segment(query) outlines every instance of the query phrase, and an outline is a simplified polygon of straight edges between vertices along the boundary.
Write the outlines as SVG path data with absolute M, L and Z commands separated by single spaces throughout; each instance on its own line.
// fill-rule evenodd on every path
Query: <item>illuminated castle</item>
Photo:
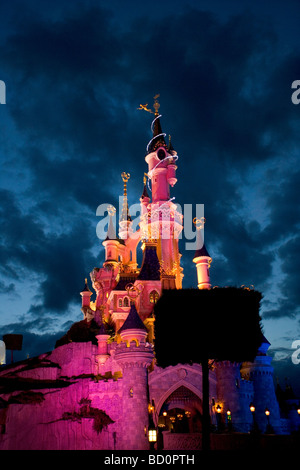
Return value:
M 182 217 L 172 200 L 170 190 L 176 183 L 177 154 L 170 140 L 166 141 L 161 128 L 158 102 L 156 98 L 153 112 L 152 137 L 147 147 L 146 162 L 148 166 L 140 201 L 141 209 L 139 230 L 133 231 L 127 198 L 127 185 L 130 175 L 123 172 L 124 195 L 118 233 L 115 224 L 115 209 L 110 206 L 107 235 L 104 241 L 105 259 L 101 268 L 95 268 L 90 275 L 92 286 L 96 294 L 96 300 L 91 302 L 92 291 L 87 280 L 81 293 L 83 320 L 73 324 L 69 331 L 58 342 L 52 352 L 1 369 L 0 449 L 71 449 L 78 450 L 100 449 L 123 450 L 148 449 L 149 425 L 159 430 L 157 447 L 167 449 L 198 449 L 201 445 L 202 415 L 202 369 L 200 364 L 170 366 L 163 369 L 155 364 L 153 307 L 166 289 L 182 289 L 183 270 L 180 265 L 178 239 L 183 227 Z M 290 432 L 283 425 L 273 383 L 273 372 L 267 352 L 270 343 L 264 338 L 255 359 L 252 363 L 219 362 L 210 372 L 210 416 L 212 428 L 221 432 L 229 429 L 245 433 L 250 431 L 254 422 L 254 410 L 249 404 L 255 404 L 255 424 L 264 433 L 267 427 L 274 433 Z M 205 246 L 199 242 L 194 258 L 198 289 L 211 289 L 209 270 L 211 259 Z M 137 248 L 144 250 L 141 268 L 137 263 Z M 201 224 L 196 220 L 198 239 L 201 241 Z M 180 324 L 177 343 L 180 349 Z

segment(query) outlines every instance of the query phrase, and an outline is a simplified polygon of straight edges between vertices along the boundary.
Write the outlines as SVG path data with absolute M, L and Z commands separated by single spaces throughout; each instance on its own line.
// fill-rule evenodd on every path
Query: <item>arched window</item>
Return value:
M 128 307 L 129 305 L 129 301 L 128 297 L 125 297 L 123 303 L 123 307 Z
M 151 291 L 149 295 L 149 299 L 150 303 L 155 304 L 156 304 L 159 298 L 159 295 L 157 291 L 153 290 L 154 291 Z
M 119 302 L 119 307 L 122 307 L 122 300 L 120 297 Z

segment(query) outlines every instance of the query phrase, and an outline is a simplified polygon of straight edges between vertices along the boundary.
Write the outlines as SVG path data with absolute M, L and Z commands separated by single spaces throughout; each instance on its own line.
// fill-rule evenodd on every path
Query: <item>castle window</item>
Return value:
M 149 295 L 149 299 L 150 303 L 155 304 L 156 304 L 159 298 L 159 295 L 157 291 L 153 290 L 154 291 L 151 291 Z
M 122 307 L 122 300 L 120 297 L 119 302 L 119 307 Z
M 129 305 L 129 301 L 128 297 L 125 297 L 123 302 L 123 306 L 126 307 L 130 306 Z
M 115 294 L 113 297 L 113 309 L 115 310 L 117 307 L 117 297 Z

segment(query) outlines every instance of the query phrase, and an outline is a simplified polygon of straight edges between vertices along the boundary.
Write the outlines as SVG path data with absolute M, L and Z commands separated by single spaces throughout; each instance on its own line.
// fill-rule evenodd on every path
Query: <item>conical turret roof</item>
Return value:
M 160 265 L 155 245 L 146 243 L 143 256 L 143 260 L 140 272 L 138 276 L 138 280 L 160 280 Z
M 205 245 L 201 234 L 201 230 L 198 230 L 197 228 L 196 238 L 197 236 L 197 247 L 198 247 L 195 252 L 194 258 L 192 259 L 195 259 L 199 257 L 209 257 L 210 259 L 210 256 L 207 250 Z
M 145 183 L 144 181 L 144 185 L 142 194 L 141 199 L 148 198 L 150 199 L 149 196 L 147 189 L 146 181 Z
M 135 329 L 143 330 L 147 331 L 146 327 L 139 316 L 134 303 L 132 303 L 128 316 L 121 328 L 119 329 L 118 333 L 122 332 L 126 330 Z
M 160 114 L 159 116 L 156 112 L 155 117 L 155 118 L 152 124 L 152 128 L 153 132 L 152 139 L 149 144 L 148 147 L 148 153 L 154 152 L 156 149 L 162 146 L 166 148 L 167 150 L 167 145 L 165 141 L 165 134 L 163 133 L 160 121 Z
M 85 281 L 85 285 L 82 291 L 80 292 L 82 293 L 86 292 L 90 292 L 91 294 L 91 291 L 88 286 L 87 279 L 86 277 Z
M 210 259 L 210 256 L 206 248 L 205 244 L 203 244 L 203 245 L 199 250 L 198 248 L 195 252 L 194 259 L 198 257 L 209 257 Z

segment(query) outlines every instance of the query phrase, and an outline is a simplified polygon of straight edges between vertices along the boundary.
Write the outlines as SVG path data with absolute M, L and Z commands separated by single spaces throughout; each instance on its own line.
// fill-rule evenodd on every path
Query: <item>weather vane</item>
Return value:
M 127 291 L 127 294 L 132 302 L 134 302 L 140 295 L 144 287 L 144 286 L 140 284 L 135 284 L 129 283 L 125 286 L 125 290 Z
M 204 228 L 205 221 L 206 221 L 204 217 L 199 218 L 195 217 L 193 220 L 193 222 L 196 228 L 196 230 L 199 230 Z
M 122 179 L 124 183 L 127 183 L 130 178 L 130 174 L 125 172 L 124 171 L 121 175 Z
M 146 105 L 140 104 L 140 108 L 136 108 L 139 110 L 143 110 L 150 113 L 158 115 L 158 110 L 160 107 L 160 105 L 157 100 L 161 96 L 158 94 L 154 96 L 154 104 L 153 106 L 155 110 L 155 114 L 151 109 L 148 108 L 148 103 L 144 104 Z

